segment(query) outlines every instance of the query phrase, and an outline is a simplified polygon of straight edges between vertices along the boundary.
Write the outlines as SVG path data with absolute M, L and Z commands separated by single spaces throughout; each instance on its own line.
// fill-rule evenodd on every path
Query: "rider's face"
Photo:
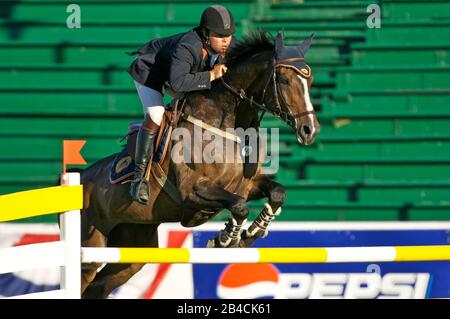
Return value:
M 210 32 L 209 36 L 210 44 L 211 48 L 217 53 L 224 57 L 227 50 L 230 45 L 232 37 L 232 35 L 226 36 L 220 35 L 214 32 Z

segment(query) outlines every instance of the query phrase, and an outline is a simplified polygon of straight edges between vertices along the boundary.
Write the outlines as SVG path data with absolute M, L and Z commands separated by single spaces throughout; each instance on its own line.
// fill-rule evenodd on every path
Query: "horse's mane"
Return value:
M 228 52 L 226 56 L 226 63 L 227 67 L 232 67 L 241 62 L 252 55 L 261 51 L 274 50 L 274 40 L 273 36 L 264 29 L 259 28 L 242 37 Z

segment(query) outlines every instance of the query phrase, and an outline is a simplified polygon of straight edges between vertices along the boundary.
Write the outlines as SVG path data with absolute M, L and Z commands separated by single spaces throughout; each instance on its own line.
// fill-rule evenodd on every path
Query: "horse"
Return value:
M 232 214 L 217 236 L 208 242 L 208 247 L 216 248 L 237 247 L 251 247 L 256 239 L 267 236 L 269 223 L 280 214 L 286 195 L 285 188 L 262 172 L 263 157 L 258 149 L 256 162 L 236 161 L 222 163 L 188 162 L 178 160 L 186 155 L 186 148 L 181 148 L 179 154 L 164 157 L 161 167 L 167 174 L 167 183 L 171 183 L 178 193 L 178 202 L 160 187 L 153 179 L 150 184 L 151 197 L 147 205 L 130 200 L 128 184 L 120 183 L 112 185 L 108 177 L 117 153 L 100 160 L 80 172 L 83 188 L 82 229 L 82 247 L 158 247 L 158 224 L 170 222 L 180 222 L 183 227 L 193 227 L 203 224 L 225 209 Z M 219 80 L 213 82 L 210 89 L 185 94 L 181 115 L 175 122 L 176 129 L 181 129 L 194 135 L 195 141 L 195 130 L 209 130 L 228 139 L 238 151 L 236 157 L 242 158 L 242 142 L 237 135 L 224 131 L 231 128 L 258 129 L 265 112 L 271 113 L 287 123 L 293 130 L 300 145 L 311 145 L 321 129 L 309 97 L 313 76 L 311 69 L 304 60 L 314 34 L 297 46 L 285 46 L 282 32 L 275 37 L 263 30 L 259 29 L 242 38 L 226 55 L 227 73 Z M 144 264 L 107 264 L 99 271 L 102 263 L 83 264 L 81 275 L 83 298 L 107 298 L 113 289 L 123 284 L 142 268 Z M 267 198 L 261 213 L 246 229 L 242 229 L 249 213 L 247 202 Z M 170 146 L 172 151 L 184 138 L 173 136 Z M 207 146 L 207 141 L 201 141 L 197 146 L 202 152 Z M 192 146 L 193 140 L 183 146 Z

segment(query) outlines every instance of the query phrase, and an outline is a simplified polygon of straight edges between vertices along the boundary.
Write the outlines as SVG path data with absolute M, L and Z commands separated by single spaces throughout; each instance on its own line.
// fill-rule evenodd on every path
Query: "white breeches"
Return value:
M 165 111 L 162 94 L 156 90 L 148 87 L 141 84 L 136 81 L 134 81 L 136 88 L 142 104 L 144 113 L 149 115 L 153 122 L 160 126 Z

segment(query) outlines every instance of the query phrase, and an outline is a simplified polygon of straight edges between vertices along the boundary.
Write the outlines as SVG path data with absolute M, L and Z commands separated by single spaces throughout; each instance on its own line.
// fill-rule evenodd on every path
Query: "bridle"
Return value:
M 257 123 L 256 127 L 259 127 L 261 121 L 266 111 L 273 113 L 277 117 L 282 119 L 290 126 L 295 129 L 296 119 L 312 114 L 315 114 L 315 111 L 307 111 L 294 114 L 291 114 L 288 107 L 289 106 L 282 94 L 277 81 L 276 70 L 280 67 L 285 67 L 293 69 L 302 76 L 304 75 L 294 66 L 286 64 L 292 62 L 303 62 L 305 58 L 291 58 L 278 61 L 274 57 L 272 61 L 272 69 L 264 88 L 260 99 L 261 103 L 255 102 L 253 96 L 248 97 L 245 90 L 236 88 L 230 85 L 221 77 L 222 84 L 230 91 L 236 95 L 241 99 L 249 102 L 251 107 L 253 107 L 258 111 L 262 111 Z M 275 105 L 273 108 L 268 108 L 264 103 L 264 99 L 266 92 L 272 79 L 274 95 Z M 280 104 L 280 98 L 281 96 L 281 103 Z

